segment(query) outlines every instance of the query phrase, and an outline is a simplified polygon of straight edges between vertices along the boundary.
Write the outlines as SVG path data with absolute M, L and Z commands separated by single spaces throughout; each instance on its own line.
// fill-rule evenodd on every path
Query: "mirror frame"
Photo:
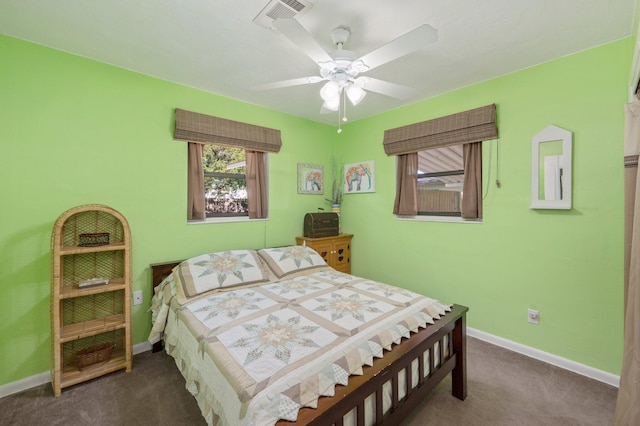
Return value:
M 554 125 L 550 125 L 531 138 L 532 145 L 531 180 L 531 209 L 572 209 L 572 132 Z M 560 200 L 542 200 L 538 198 L 540 177 L 539 172 L 540 168 L 539 163 L 540 144 L 546 142 L 551 142 L 553 141 L 562 141 L 563 152 L 562 156 L 563 164 L 563 173 L 562 188 L 563 198 Z

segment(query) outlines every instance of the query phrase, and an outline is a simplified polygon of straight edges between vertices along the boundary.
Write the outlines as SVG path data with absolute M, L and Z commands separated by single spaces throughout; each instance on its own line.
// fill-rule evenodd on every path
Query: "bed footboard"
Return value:
M 401 342 L 382 358 L 376 359 L 371 367 L 364 367 L 363 376 L 350 376 L 348 386 L 336 386 L 334 397 L 320 397 L 317 409 L 305 408 L 300 410 L 295 424 L 306 425 L 330 425 L 343 426 L 343 416 L 355 408 L 356 425 L 365 424 L 364 400 L 374 394 L 375 404 L 374 424 L 396 425 L 409 415 L 431 390 L 445 378 L 447 374 L 452 373 L 452 395 L 464 401 L 467 394 L 466 363 L 466 313 L 469 308 L 459 305 L 454 305 L 451 311 L 431 325 Z M 384 414 L 382 401 L 383 387 L 387 382 L 391 382 L 392 396 L 391 406 Z M 417 359 L 419 383 L 412 383 L 412 363 Z M 404 376 L 405 390 L 403 398 L 399 398 L 399 374 Z M 277 425 L 289 425 L 294 423 L 282 420 Z M 425 353 L 428 357 L 428 369 L 425 369 Z

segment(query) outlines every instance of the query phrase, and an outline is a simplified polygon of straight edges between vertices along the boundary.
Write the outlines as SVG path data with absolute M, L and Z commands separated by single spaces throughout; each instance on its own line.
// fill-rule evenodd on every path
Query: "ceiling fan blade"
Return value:
M 416 94 L 416 89 L 411 87 L 397 84 L 375 78 L 367 77 L 368 81 L 364 87 L 365 90 L 374 92 L 398 99 L 408 99 Z
M 276 19 L 273 23 L 277 30 L 279 31 L 299 48 L 316 63 L 334 61 L 331 57 L 311 36 L 295 19 L 289 18 L 282 19 Z
M 298 78 L 263 84 L 252 86 L 252 89 L 257 90 L 268 90 L 308 84 L 313 84 L 323 80 L 321 77 L 315 76 L 307 77 Z
M 437 40 L 437 30 L 426 23 L 420 26 L 373 51 L 359 58 L 370 70 L 391 61 L 399 58 L 419 49 L 423 48 Z

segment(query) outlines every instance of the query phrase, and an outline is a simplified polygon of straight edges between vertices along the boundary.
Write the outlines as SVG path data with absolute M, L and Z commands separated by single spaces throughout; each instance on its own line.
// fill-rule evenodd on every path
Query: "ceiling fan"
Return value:
M 339 110 L 341 99 L 348 98 L 353 105 L 360 103 L 366 95 L 366 90 L 401 99 L 409 99 L 415 92 L 414 88 L 366 76 L 360 74 L 399 58 L 437 41 L 437 30 L 427 24 L 423 24 L 375 50 L 362 56 L 343 48 L 350 36 L 350 29 L 344 25 L 330 31 L 331 40 L 337 46 L 335 51 L 328 53 L 319 45 L 297 20 L 289 18 L 275 20 L 272 25 L 298 47 L 319 66 L 319 76 L 314 76 L 298 78 L 254 86 L 258 90 L 265 90 L 317 83 L 326 81 L 320 91 L 320 95 L 323 101 L 321 112 L 326 113 Z

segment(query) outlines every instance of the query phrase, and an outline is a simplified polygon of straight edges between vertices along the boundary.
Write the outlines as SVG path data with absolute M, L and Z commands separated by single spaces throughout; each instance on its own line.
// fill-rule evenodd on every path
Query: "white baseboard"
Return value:
M 5 384 L 0 386 L 0 398 L 50 382 L 50 372 L 44 372 L 17 381 Z M 152 346 L 149 342 L 143 342 L 132 346 L 132 354 L 135 355 L 151 350 Z
M 135 345 L 133 345 L 132 350 L 133 355 L 136 355 L 145 352 L 149 351 L 152 349 L 152 345 L 147 341 L 143 342 Z
M 50 382 L 50 372 L 45 372 L 0 386 L 0 398 L 16 393 L 20 392 L 27 389 L 41 385 L 45 383 Z
M 561 357 L 530 347 L 499 337 L 471 328 L 467 327 L 467 335 L 521 354 L 573 372 L 599 381 L 619 388 L 620 377 L 616 375 Z
M 613 374 L 609 373 L 557 356 L 505 339 L 471 328 L 467 327 L 467 335 L 527 356 L 576 373 L 599 381 L 619 388 L 620 377 Z M 45 372 L 0 386 L 0 398 L 37 386 L 50 382 L 50 372 Z M 149 342 L 143 342 L 133 346 L 132 350 L 135 355 L 151 350 L 152 346 Z

